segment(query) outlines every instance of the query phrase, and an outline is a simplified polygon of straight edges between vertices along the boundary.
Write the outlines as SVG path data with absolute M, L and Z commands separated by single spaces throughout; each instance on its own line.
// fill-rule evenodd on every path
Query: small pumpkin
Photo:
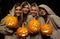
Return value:
M 34 19 L 30 21 L 29 20 L 28 27 L 29 32 L 33 34 L 39 32 L 40 30 L 40 22 L 38 20 Z
M 17 27 L 18 23 L 18 19 L 16 17 L 12 16 L 7 16 L 5 20 L 4 21 L 6 26 L 10 28 L 17 28 L 18 26 Z
M 43 24 L 41 27 L 41 31 L 43 35 L 50 36 L 52 33 L 52 26 L 49 24 Z
M 21 27 L 19 27 L 16 32 L 19 37 L 24 37 L 28 36 L 28 29 L 23 26 Z

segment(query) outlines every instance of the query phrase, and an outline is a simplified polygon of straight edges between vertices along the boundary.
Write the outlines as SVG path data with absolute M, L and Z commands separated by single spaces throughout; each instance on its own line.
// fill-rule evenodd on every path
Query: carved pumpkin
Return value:
M 10 28 L 17 28 L 18 23 L 18 19 L 16 17 L 12 16 L 8 16 L 7 18 L 6 16 L 5 22 L 6 26 Z
M 40 30 L 40 22 L 38 20 L 34 19 L 35 20 L 31 20 L 28 24 L 28 28 L 29 32 L 33 34 L 39 32 Z
M 43 24 L 41 27 L 41 31 L 43 35 L 50 36 L 52 33 L 52 26 L 48 24 Z
M 28 29 L 23 26 L 21 28 L 20 26 L 17 30 L 17 35 L 20 37 L 24 37 L 28 36 Z

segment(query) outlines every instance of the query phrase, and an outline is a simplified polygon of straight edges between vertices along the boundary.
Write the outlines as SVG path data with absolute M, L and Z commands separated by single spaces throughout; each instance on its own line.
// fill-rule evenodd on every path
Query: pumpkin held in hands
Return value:
M 20 27 L 16 30 L 18 31 L 16 32 L 19 37 L 24 37 L 28 36 L 28 29 L 24 27 Z
M 38 20 L 34 19 L 35 20 L 31 20 L 28 24 L 28 28 L 29 32 L 33 34 L 39 32 L 40 30 L 40 22 Z
M 18 23 L 18 19 L 16 17 L 12 16 L 8 16 L 7 18 L 6 16 L 5 22 L 6 26 L 10 28 L 17 28 Z
M 52 26 L 49 24 L 43 24 L 41 27 L 41 31 L 43 35 L 50 36 L 52 33 Z

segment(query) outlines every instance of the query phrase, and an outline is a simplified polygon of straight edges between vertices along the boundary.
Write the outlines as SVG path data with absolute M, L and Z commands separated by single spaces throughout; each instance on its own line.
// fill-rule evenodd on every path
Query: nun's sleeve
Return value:
M 52 15 L 49 17 L 52 17 L 53 21 L 54 21 L 58 28 L 60 28 L 60 17 L 59 17 L 56 15 Z
M 27 18 L 26 22 L 28 23 L 31 19 L 32 21 L 32 16 L 30 15 L 28 15 Z
M 4 22 L 4 21 L 6 17 L 2 19 L 0 23 L 0 33 L 5 34 L 12 33 L 13 31 L 7 28 Z
M 45 24 L 44 18 L 43 17 L 39 17 L 39 21 L 41 25 L 44 24 Z

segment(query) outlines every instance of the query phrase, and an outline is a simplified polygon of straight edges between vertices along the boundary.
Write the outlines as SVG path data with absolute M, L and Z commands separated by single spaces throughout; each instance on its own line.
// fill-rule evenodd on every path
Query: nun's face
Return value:
M 47 14 L 45 10 L 43 9 L 39 9 L 39 14 L 43 16 Z
M 31 14 L 32 16 L 36 16 L 37 14 L 37 8 L 33 6 L 31 8 Z
M 29 10 L 29 6 L 27 5 L 25 5 L 22 10 L 24 14 L 27 14 Z
M 19 7 L 18 5 L 15 9 L 15 14 L 16 16 L 20 16 L 22 12 L 20 5 Z

